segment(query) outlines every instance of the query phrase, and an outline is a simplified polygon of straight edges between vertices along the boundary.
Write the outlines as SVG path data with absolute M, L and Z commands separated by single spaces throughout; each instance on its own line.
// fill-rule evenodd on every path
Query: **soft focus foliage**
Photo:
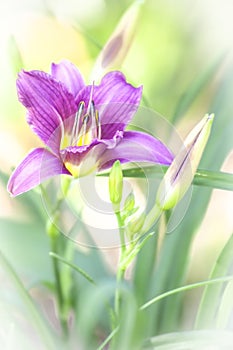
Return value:
M 232 275 L 232 240 L 233 226 L 232 213 L 233 197 L 230 191 L 213 190 L 209 187 L 193 186 L 176 208 L 161 217 L 148 240 L 144 242 L 136 259 L 127 271 L 125 282 L 117 284 L 115 280 L 118 257 L 117 238 L 110 249 L 97 249 L 118 233 L 116 218 L 111 213 L 107 178 L 96 178 L 93 196 L 98 205 L 85 209 L 85 198 L 92 199 L 93 183 L 87 183 L 88 193 L 83 193 L 76 182 L 70 190 L 71 200 L 58 208 L 65 223 L 61 229 L 68 234 L 59 236 L 57 246 L 58 258 L 49 256 L 51 239 L 45 232 L 49 217 L 56 218 L 57 210 L 53 211 L 55 199 L 65 192 L 64 186 L 61 193 L 57 190 L 56 183 L 48 184 L 12 200 L 7 192 L 6 186 L 10 173 L 30 149 L 42 145 L 33 135 L 25 120 L 25 110 L 18 102 L 15 85 L 17 74 L 23 68 L 49 71 L 50 63 L 68 59 L 79 67 L 89 82 L 96 59 L 118 24 L 121 17 L 134 1 L 96 0 L 33 0 L 10 0 L 0 3 L 0 121 L 0 186 L 1 202 L 0 225 L 0 278 L 2 287 L 0 293 L 0 348 L 14 349 L 41 348 L 56 349 L 63 344 L 59 337 L 58 309 L 54 307 L 55 283 L 52 261 L 56 260 L 60 270 L 65 301 L 62 312 L 71 325 L 70 348 L 81 349 L 96 349 L 115 328 L 116 339 L 112 349 L 156 349 L 165 344 L 167 349 L 173 349 L 173 344 L 197 344 L 197 349 L 211 339 L 221 346 L 221 339 L 232 346 L 233 315 L 224 311 L 232 308 L 232 282 L 209 285 L 202 296 L 203 289 L 198 288 L 161 299 L 142 312 L 139 307 L 156 296 L 189 283 Z M 142 106 L 156 111 L 154 119 L 147 109 L 140 110 L 132 127 L 144 130 L 159 137 L 176 153 L 180 147 L 181 140 L 205 113 L 215 113 L 215 118 L 210 138 L 200 164 L 200 169 L 232 173 L 233 125 L 233 77 L 232 42 L 233 28 L 231 16 L 233 9 L 231 0 L 210 0 L 194 2 L 190 0 L 145 0 L 140 9 L 132 43 L 120 67 L 129 82 L 137 86 L 143 85 Z M 138 206 L 153 206 L 159 180 L 145 175 L 144 179 L 124 179 L 123 203 L 128 196 L 128 206 L 137 219 L 142 217 Z M 117 320 L 110 309 L 116 290 L 122 295 L 122 312 Z M 79 218 L 78 222 L 69 216 L 73 211 Z M 72 239 L 77 236 L 78 245 L 67 239 L 66 235 Z M 216 313 L 207 313 L 211 306 Z M 56 198 L 50 194 L 56 188 Z M 66 262 L 78 266 L 76 270 Z M 111 329 L 109 319 L 115 327 Z M 205 330 L 212 328 L 214 333 Z M 132 254 L 136 254 L 132 246 Z

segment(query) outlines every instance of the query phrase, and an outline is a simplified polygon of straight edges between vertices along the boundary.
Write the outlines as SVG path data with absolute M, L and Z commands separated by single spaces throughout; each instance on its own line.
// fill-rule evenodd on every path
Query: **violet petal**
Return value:
M 130 162 L 149 162 L 164 165 L 168 165 L 172 162 L 173 158 L 172 154 L 166 146 L 159 140 L 148 134 L 136 131 L 125 131 L 123 137 L 114 149 L 106 149 L 100 160 L 100 170 L 105 169 L 111 167 L 114 162 L 118 159 L 123 163 Z
M 81 90 L 81 89 L 85 87 L 85 84 L 82 76 L 78 69 L 74 64 L 67 60 L 62 60 L 59 64 L 52 63 L 51 68 L 51 75 L 57 80 L 63 83 L 66 87 L 69 92 L 75 97 Z
M 99 111 L 101 126 L 101 137 L 104 139 L 112 139 L 117 130 L 124 130 L 125 126 L 128 125 L 136 111 L 140 102 L 142 93 L 142 87 L 135 88 L 131 84 L 127 83 L 124 75 L 118 71 L 114 71 L 105 75 L 98 86 L 94 86 L 93 99 L 96 107 Z M 84 101 L 86 105 L 88 104 L 90 97 L 92 86 L 87 86 L 76 96 L 76 102 Z
M 9 180 L 7 189 L 14 197 L 29 190 L 35 187 L 47 179 L 56 175 L 63 174 L 70 174 L 64 166 L 61 160 L 47 150 L 43 148 L 37 148 L 32 150 L 13 172 Z
M 95 139 L 89 144 L 81 146 L 70 146 L 60 151 L 61 157 L 64 163 L 67 162 L 78 166 L 84 159 L 89 157 L 90 155 L 90 151 L 92 151 L 92 156 L 94 156 L 96 160 L 96 163 L 99 163 L 99 159 L 103 153 L 106 149 L 112 149 L 116 147 L 123 137 L 123 132 L 119 131 L 118 130 L 112 139 L 100 139 L 102 140 Z
M 19 75 L 17 82 L 17 86 L 19 99 L 28 110 L 27 121 L 34 131 L 42 140 L 48 146 L 57 153 L 60 146 L 61 134 L 61 128 L 60 128 L 62 121 L 75 114 L 77 107 L 72 94 L 68 92 L 63 84 L 55 80 L 48 74 L 41 71 L 32 71 L 28 72 L 22 71 Z

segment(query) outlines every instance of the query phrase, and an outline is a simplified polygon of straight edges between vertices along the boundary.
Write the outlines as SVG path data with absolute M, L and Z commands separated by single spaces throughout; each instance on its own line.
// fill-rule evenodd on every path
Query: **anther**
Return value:
M 97 109 L 95 112 L 95 118 L 97 133 L 97 139 L 99 139 L 100 141 L 101 137 L 101 127 L 99 119 L 99 114 Z
M 71 140 L 71 145 L 74 146 L 76 145 L 78 139 L 79 129 L 80 119 L 83 113 L 85 106 L 85 104 L 82 100 L 79 104 L 78 110 L 75 116 L 74 124 L 73 126 Z

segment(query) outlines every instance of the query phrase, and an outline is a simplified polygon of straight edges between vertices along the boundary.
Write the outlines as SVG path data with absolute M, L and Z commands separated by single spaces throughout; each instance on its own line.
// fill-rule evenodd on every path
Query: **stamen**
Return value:
M 93 82 L 90 93 L 90 96 L 87 109 L 84 115 L 85 105 L 84 101 L 81 101 L 79 104 L 78 110 L 75 116 L 71 137 L 71 141 L 70 146 L 81 146 L 86 145 L 92 142 L 95 138 L 101 139 L 101 125 L 99 119 L 99 114 L 95 107 L 93 99 L 94 86 L 94 82 Z
M 94 103 L 94 101 L 92 100 L 90 105 L 90 109 L 91 123 L 90 127 L 92 136 L 92 138 L 96 138 L 97 136 L 96 119 L 95 120 L 96 111 Z
M 97 131 L 97 139 L 99 139 L 100 141 L 101 137 L 101 127 L 99 119 L 99 113 L 97 109 L 95 112 L 95 119 Z
M 71 138 L 71 145 L 74 146 L 75 146 L 78 140 L 79 134 L 79 126 L 81 117 L 83 113 L 85 106 L 85 104 L 82 100 L 79 104 L 78 110 L 75 116 L 74 124 L 73 126 Z
M 95 107 L 93 99 L 90 103 L 90 114 L 92 119 L 94 119 L 95 113 Z
M 89 143 L 90 142 L 89 137 L 89 131 L 87 131 L 87 125 L 89 121 L 90 117 L 88 114 L 85 114 L 83 118 L 82 125 L 81 129 L 79 133 L 79 137 L 77 141 L 77 144 L 81 146 Z
M 87 109 L 87 114 L 91 113 L 90 112 L 92 102 L 93 104 L 93 99 L 94 85 L 94 81 L 93 81 L 90 93 L 90 96 Z

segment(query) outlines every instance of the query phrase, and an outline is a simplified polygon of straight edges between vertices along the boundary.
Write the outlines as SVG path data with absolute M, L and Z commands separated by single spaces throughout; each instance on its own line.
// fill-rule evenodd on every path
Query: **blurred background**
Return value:
M 1 199 L 0 224 L 0 247 L 18 273 L 27 281 L 27 285 L 33 287 L 37 281 L 49 279 L 51 275 L 48 253 L 48 241 L 43 231 L 42 218 L 46 215 L 41 208 L 30 207 L 25 200 L 25 195 L 13 200 L 6 191 L 6 181 L 13 168 L 17 165 L 30 149 L 38 146 L 40 142 L 30 129 L 25 120 L 25 109 L 18 103 L 15 83 L 18 71 L 23 68 L 27 70 L 36 69 L 49 71 L 51 62 L 58 62 L 65 58 L 75 63 L 83 73 L 88 82 L 96 58 L 113 31 L 122 15 L 133 1 L 128 0 L 20 0 L 1 0 L 0 5 L 0 158 L 1 179 L 0 192 Z M 233 114 L 232 102 L 233 86 L 233 2 L 229 0 L 177 0 L 149 0 L 144 2 L 135 31 L 135 36 L 127 56 L 120 68 L 134 85 L 144 85 L 144 99 L 147 105 L 162 115 L 175 126 L 182 138 L 206 112 L 215 112 L 216 118 L 221 121 L 213 131 L 215 138 L 208 146 L 214 156 L 205 159 L 205 166 L 209 169 L 233 172 L 232 138 Z M 204 220 L 199 227 L 194 239 L 190 255 L 188 279 L 190 282 L 207 278 L 214 260 L 233 231 L 233 193 L 214 189 Z M 187 102 L 187 94 L 191 91 L 194 97 L 192 103 Z M 192 308 L 191 297 L 187 302 L 188 308 Z

